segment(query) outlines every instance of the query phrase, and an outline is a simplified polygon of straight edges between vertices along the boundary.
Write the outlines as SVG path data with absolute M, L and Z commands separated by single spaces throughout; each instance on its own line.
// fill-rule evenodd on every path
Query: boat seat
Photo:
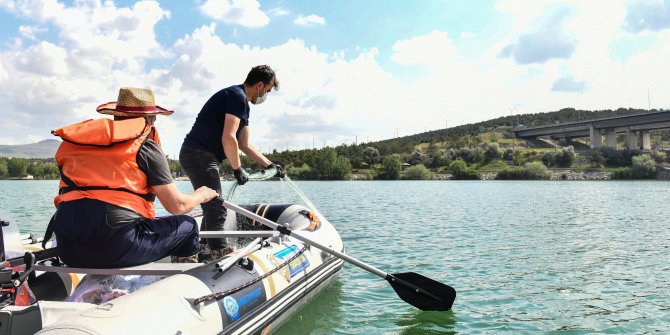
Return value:
M 185 272 L 196 267 L 203 265 L 205 263 L 173 263 L 154 262 L 146 264 L 131 267 L 119 268 L 98 269 L 92 268 L 83 268 L 60 266 L 41 265 L 39 264 L 34 265 L 35 271 L 39 271 L 63 273 L 96 274 L 94 275 L 171 275 Z

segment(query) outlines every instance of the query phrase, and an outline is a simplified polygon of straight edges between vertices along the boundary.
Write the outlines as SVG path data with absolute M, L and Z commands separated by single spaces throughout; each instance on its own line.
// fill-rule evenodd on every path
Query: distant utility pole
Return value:
M 357 145 L 357 135 L 355 135 L 355 145 Z
M 515 147 L 515 141 L 516 135 L 515 130 L 514 128 L 517 127 L 518 127 L 518 115 L 517 117 L 517 122 L 516 126 L 512 128 L 513 134 L 513 144 L 512 148 L 514 151 Z M 515 111 L 518 104 L 513 105 L 515 106 L 510 107 L 510 116 L 513 117 L 513 112 Z M 509 120 L 512 122 L 513 122 L 513 120 Z
M 399 137 L 399 132 L 400 128 L 395 128 L 396 130 L 396 136 L 394 137 Z
M 649 87 L 648 90 L 648 111 L 650 111 L 650 96 Z

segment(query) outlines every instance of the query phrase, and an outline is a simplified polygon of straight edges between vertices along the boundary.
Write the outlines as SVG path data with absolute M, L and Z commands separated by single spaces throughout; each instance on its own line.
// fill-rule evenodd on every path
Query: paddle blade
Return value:
M 450 309 L 456 297 L 456 292 L 454 288 L 413 272 L 399 273 L 387 275 L 386 279 L 391 285 L 401 299 L 410 304 L 424 311 L 446 311 Z

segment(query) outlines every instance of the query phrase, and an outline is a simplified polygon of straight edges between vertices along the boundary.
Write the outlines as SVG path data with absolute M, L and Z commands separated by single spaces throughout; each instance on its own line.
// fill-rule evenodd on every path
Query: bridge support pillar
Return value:
M 605 134 L 605 143 L 606 147 L 616 149 L 617 145 L 616 131 L 612 128 L 608 129 L 606 129 Z
M 643 131 L 642 134 L 642 150 L 651 150 L 651 136 L 650 131 Z
M 591 149 L 596 149 L 602 147 L 602 136 L 600 130 L 591 126 L 590 129 L 590 145 Z
M 638 142 L 638 136 L 639 136 L 638 132 L 628 129 L 626 132 L 626 148 L 629 150 L 635 150 L 639 149 Z

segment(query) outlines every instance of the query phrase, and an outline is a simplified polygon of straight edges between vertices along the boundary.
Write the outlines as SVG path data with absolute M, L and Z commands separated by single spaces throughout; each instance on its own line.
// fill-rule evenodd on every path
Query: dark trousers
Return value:
M 107 204 L 101 201 L 92 199 L 82 199 L 59 204 L 53 223 L 53 227 L 62 261 L 70 267 L 108 268 L 125 267 L 149 263 L 170 256 L 186 257 L 196 254 L 199 248 L 199 239 L 195 219 L 186 215 L 159 217 L 153 219 L 139 218 L 133 221 L 115 222 L 107 216 Z
M 207 186 L 222 195 L 220 176 L 219 162 L 216 156 L 208 151 L 182 145 L 179 156 L 179 160 L 182 168 L 189 178 L 194 190 L 203 186 Z M 227 212 L 220 199 L 216 198 L 208 202 L 200 204 L 204 214 L 202 227 L 206 230 L 211 231 L 223 231 Z M 211 249 L 217 249 L 225 247 L 223 239 L 207 239 L 207 243 Z

